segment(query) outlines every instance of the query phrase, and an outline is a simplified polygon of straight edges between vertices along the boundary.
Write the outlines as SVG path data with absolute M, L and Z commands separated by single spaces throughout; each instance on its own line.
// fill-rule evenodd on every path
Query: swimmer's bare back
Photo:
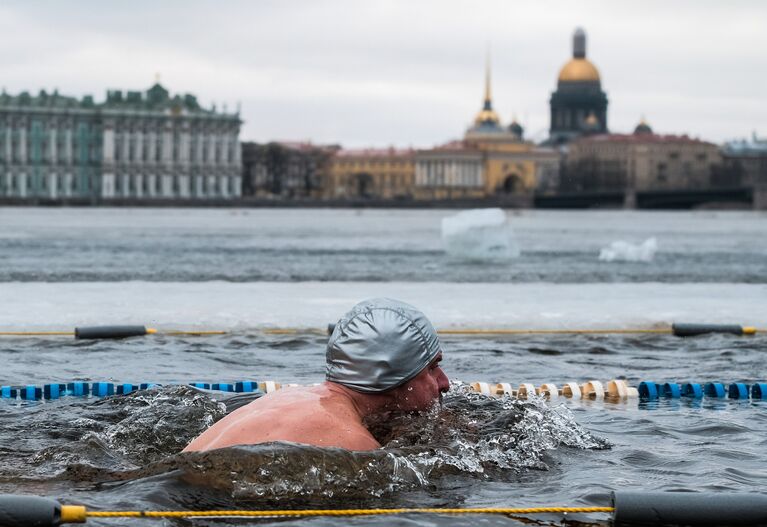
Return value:
M 314 387 L 289 388 L 268 394 L 233 412 L 217 422 L 189 444 L 183 452 L 211 450 L 236 445 L 244 445 L 280 441 L 287 441 L 325 447 L 338 447 L 350 450 L 374 450 L 381 446 L 362 423 L 363 413 L 343 387 L 327 382 Z

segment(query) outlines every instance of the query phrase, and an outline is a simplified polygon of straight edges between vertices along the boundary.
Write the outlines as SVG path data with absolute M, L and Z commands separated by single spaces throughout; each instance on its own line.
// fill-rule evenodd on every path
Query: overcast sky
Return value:
M 92 94 L 102 101 L 107 89 L 146 90 L 159 71 L 162 83 L 170 92 L 193 92 L 204 105 L 242 106 L 242 140 L 306 140 L 341 143 L 345 146 L 431 146 L 462 135 L 482 103 L 484 56 L 489 44 L 492 50 L 494 105 L 506 124 L 516 114 L 532 138 L 542 141 L 549 126 L 548 101 L 560 68 L 571 56 L 571 34 L 578 25 L 587 31 L 588 56 L 599 69 L 609 99 L 608 124 L 613 132 L 630 132 L 643 114 L 658 133 L 685 133 L 717 142 L 758 132 L 767 136 L 767 1 L 538 1 L 534 2 L 469 0 L 229 1 L 224 0 L 38 1 L 19 0 L 0 3 L 0 66 L 2 86 L 12 93 L 56 89 L 70 95 Z

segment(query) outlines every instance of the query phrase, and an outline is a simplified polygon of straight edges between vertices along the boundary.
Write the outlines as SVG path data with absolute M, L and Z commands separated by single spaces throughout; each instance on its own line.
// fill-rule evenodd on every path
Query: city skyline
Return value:
M 757 2 L 722 4 L 710 2 L 645 3 L 638 7 L 603 2 L 539 6 L 531 4 L 509 5 L 500 2 L 404 3 L 226 3 L 166 2 L 158 6 L 140 0 L 129 7 L 94 2 L 36 3 L 7 2 L 0 9 L 0 23 L 7 41 L 0 55 L 4 73 L 3 86 L 9 92 L 48 90 L 79 96 L 89 94 L 102 101 L 107 89 L 146 90 L 159 72 L 162 84 L 173 92 L 194 92 L 202 104 L 242 108 L 242 140 L 310 140 L 317 143 L 339 143 L 351 147 L 393 145 L 427 147 L 461 136 L 482 103 L 485 50 L 492 45 L 494 107 L 507 125 L 515 114 L 532 140 L 541 141 L 549 134 L 549 100 L 559 70 L 569 58 L 572 33 L 576 26 L 584 27 L 589 37 L 588 56 L 598 68 L 609 99 L 610 130 L 629 133 L 643 115 L 658 133 L 685 134 L 716 142 L 747 136 L 754 130 L 764 135 L 767 110 L 763 93 L 767 93 L 767 37 L 761 29 L 767 21 L 767 6 Z

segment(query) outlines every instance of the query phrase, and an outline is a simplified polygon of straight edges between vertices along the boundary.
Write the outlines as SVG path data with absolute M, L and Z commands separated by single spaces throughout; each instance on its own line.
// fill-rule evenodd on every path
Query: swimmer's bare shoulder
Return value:
M 185 448 L 184 452 L 209 450 L 228 446 L 254 444 L 276 441 L 287 441 L 354 450 L 373 450 L 381 446 L 363 425 L 360 418 L 348 401 L 324 385 L 308 388 L 291 388 L 268 394 L 233 412 L 208 429 Z

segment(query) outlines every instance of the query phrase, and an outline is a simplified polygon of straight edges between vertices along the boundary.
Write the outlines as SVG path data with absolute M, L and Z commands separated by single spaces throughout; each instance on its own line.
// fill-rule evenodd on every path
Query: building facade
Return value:
M 16 96 L 0 94 L 0 196 L 29 199 L 82 199 L 96 201 L 115 199 L 184 199 L 233 198 L 241 195 L 241 162 L 238 136 L 241 123 L 239 116 L 202 108 L 192 94 L 170 96 L 168 91 L 158 83 L 145 92 L 109 90 L 105 102 L 97 103 L 89 96 L 79 99 L 41 91 L 36 97 L 24 92 Z
M 332 155 L 341 148 L 335 145 L 316 145 L 306 142 L 274 142 L 263 144 L 243 141 L 242 146 L 243 186 L 242 193 L 244 197 L 254 197 L 271 199 L 316 198 L 323 197 L 326 184 L 324 180 Z
M 596 133 L 603 134 L 608 132 L 607 112 L 608 102 L 606 93 L 602 90 L 600 74 L 595 65 L 586 58 L 586 36 L 584 31 L 578 27 L 573 37 L 573 48 L 572 59 L 562 67 L 559 73 L 556 91 L 552 93 L 550 100 L 550 125 L 549 138 L 546 143 L 553 145 L 561 145 L 586 133 Z
M 408 200 L 412 198 L 415 171 L 414 162 L 414 151 L 410 149 L 397 149 L 392 147 L 383 149 L 342 149 L 337 151 L 328 164 L 325 180 L 326 182 L 324 196 L 328 199 L 363 199 Z
M 566 164 L 562 177 L 560 189 L 565 192 L 585 192 L 687 190 L 710 187 L 716 167 L 722 165 L 718 145 L 685 136 L 655 134 L 647 123 L 641 122 L 632 134 L 601 134 L 582 137 L 569 144 Z
M 720 184 L 730 186 L 740 186 L 753 188 L 753 204 L 755 209 L 762 210 L 767 210 L 767 139 L 757 137 L 755 132 L 751 140 L 732 141 L 725 144 L 722 149 L 723 167 Z
M 767 187 L 767 139 L 759 138 L 754 134 L 751 140 L 744 140 L 732 141 L 725 143 L 722 149 L 723 164 L 725 168 L 723 180 L 719 184 L 731 186 L 762 187 Z

